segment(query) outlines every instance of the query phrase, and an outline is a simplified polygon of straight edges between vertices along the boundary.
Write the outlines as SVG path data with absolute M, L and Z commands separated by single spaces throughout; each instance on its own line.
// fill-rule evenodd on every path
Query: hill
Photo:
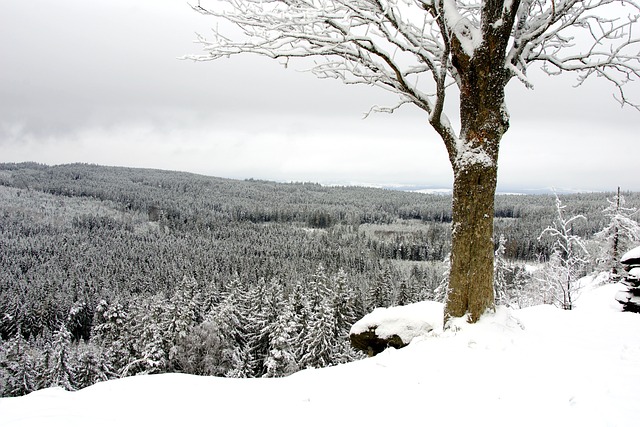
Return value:
M 304 368 L 330 366 L 359 358 L 348 344 L 348 331 L 354 321 L 375 308 L 441 299 L 450 242 L 450 197 L 358 187 L 325 187 L 315 184 L 231 180 L 177 172 L 109 167 L 82 164 L 51 166 L 29 163 L 0 165 L 0 396 L 16 396 L 57 385 L 76 390 L 104 380 L 142 374 L 177 373 L 245 377 L 283 376 Z M 537 237 L 554 220 L 553 196 L 499 195 L 495 203 L 496 245 L 501 244 L 501 296 L 515 308 L 554 300 L 548 291 L 541 292 L 531 264 L 547 261 L 554 242 Z M 572 231 L 588 240 L 604 226 L 607 194 L 562 195 L 568 211 L 588 218 L 575 224 Z M 598 242 L 589 242 L 595 249 L 582 275 L 598 269 Z M 629 203 L 638 203 L 638 194 L 627 193 Z

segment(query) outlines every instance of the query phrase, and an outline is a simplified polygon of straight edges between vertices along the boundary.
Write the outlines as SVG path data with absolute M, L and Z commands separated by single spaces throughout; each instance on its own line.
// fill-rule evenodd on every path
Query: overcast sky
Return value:
M 196 31 L 205 34 L 216 24 L 193 11 L 185 0 L 0 0 L 0 162 L 35 161 L 50 164 L 80 162 L 188 171 L 222 177 L 334 183 L 396 184 L 451 187 L 452 175 L 444 147 L 428 125 L 426 115 L 408 106 L 392 115 L 375 114 L 363 121 L 363 116 L 373 104 L 393 104 L 394 98 L 380 89 L 347 85 L 331 80 L 317 80 L 313 75 L 297 71 L 295 62 L 287 68 L 265 58 L 241 57 L 201 63 L 177 59 L 186 54 L 201 53 L 194 41 Z M 502 141 L 499 168 L 499 186 L 503 191 L 546 188 L 586 190 L 640 190 L 637 162 L 640 113 L 629 108 L 621 109 L 612 96 L 612 88 L 600 81 L 575 89 L 571 79 L 550 78 L 535 72 L 533 92 L 513 81 L 508 88 L 508 104 L 512 126 Z M 640 84 L 635 82 L 632 93 L 640 100 Z

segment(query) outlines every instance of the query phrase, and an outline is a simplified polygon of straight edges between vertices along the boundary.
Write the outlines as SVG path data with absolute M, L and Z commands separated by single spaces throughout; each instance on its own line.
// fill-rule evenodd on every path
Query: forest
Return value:
M 79 164 L 48 166 L 34 163 L 4 164 L 0 164 L 0 396 L 16 396 L 53 385 L 76 390 L 99 381 L 133 375 L 173 372 L 234 377 L 272 377 L 288 375 L 301 369 L 325 367 L 363 357 L 349 346 L 348 331 L 355 321 L 375 308 L 445 298 L 450 237 L 451 196 L 359 187 L 329 187 L 311 183 L 279 183 L 255 180 L 232 180 L 179 172 Z M 571 273 L 578 277 L 612 267 L 607 259 L 612 200 L 616 193 L 518 195 L 495 196 L 496 296 L 500 304 L 522 307 L 543 303 L 571 305 L 552 288 L 552 277 L 564 260 L 557 257 L 558 237 L 579 243 L 581 254 Z M 630 207 L 640 206 L 640 193 L 622 192 L 624 203 Z M 620 252 L 634 242 L 621 242 Z

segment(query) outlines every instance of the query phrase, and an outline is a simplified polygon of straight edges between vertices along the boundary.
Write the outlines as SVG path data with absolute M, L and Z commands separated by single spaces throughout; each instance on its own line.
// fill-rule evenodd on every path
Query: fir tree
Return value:
M 620 254 L 624 253 L 630 248 L 631 244 L 640 240 L 640 225 L 632 218 L 638 214 L 638 209 L 624 207 L 626 202 L 618 187 L 617 193 L 613 200 L 608 200 L 609 206 L 602 211 L 609 222 L 600 232 L 596 233 L 596 237 L 604 242 L 604 253 L 600 260 L 611 273 L 613 281 L 619 276 L 620 262 Z
M 512 270 L 512 269 L 505 257 L 505 250 L 506 238 L 501 234 L 499 238 L 498 248 L 496 249 L 494 257 L 494 291 L 497 305 L 510 305 L 511 300 L 507 280 L 507 276 Z
M 245 339 L 245 331 L 240 312 L 235 292 L 231 292 L 227 298 L 210 314 L 208 320 L 210 332 L 217 336 L 218 343 L 218 347 L 213 350 L 212 356 L 217 362 L 217 366 L 215 370 L 215 375 L 233 377 L 244 377 L 251 376 L 251 367 L 249 363 L 249 355 Z
M 74 362 L 70 346 L 72 336 L 63 323 L 58 330 L 54 333 L 53 337 L 51 359 L 49 368 L 47 375 L 49 382 L 52 386 L 58 386 L 68 390 L 75 390 L 73 377 L 74 367 Z
M 337 334 L 336 319 L 334 311 L 328 303 L 317 305 L 313 313 L 305 336 L 301 337 L 302 354 L 299 360 L 299 365 L 304 368 L 321 368 L 333 365 L 335 364 L 335 353 L 337 340 L 336 338 Z
M 392 275 L 390 266 L 387 263 L 369 291 L 368 305 L 370 310 L 380 307 L 389 307 L 391 304 L 391 294 L 393 283 Z
M 19 333 L 7 342 L 0 342 L 0 397 L 11 397 L 24 395 L 36 390 L 36 368 L 31 349 L 21 333 Z
M 115 303 L 109 304 L 105 300 L 101 300 L 95 310 L 93 333 L 91 341 L 97 345 L 107 350 L 106 356 L 110 364 L 116 372 L 120 372 L 136 359 L 133 349 L 136 341 L 131 330 L 131 316 L 120 303 Z
M 74 389 L 81 389 L 92 385 L 98 382 L 107 380 L 116 377 L 111 366 L 110 366 L 101 349 L 90 343 L 81 342 L 78 346 L 77 351 L 77 361 L 74 367 L 73 378 L 73 383 Z
M 342 337 L 346 339 L 349 331 L 353 323 L 357 320 L 358 316 L 356 312 L 357 302 L 357 295 L 349 285 L 348 278 L 344 270 L 340 269 L 335 275 L 331 276 L 330 280 L 332 292 L 331 296 L 332 300 L 331 304 L 335 315 L 337 337 Z
M 289 375 L 295 372 L 299 369 L 296 359 L 294 347 L 294 343 L 297 327 L 294 318 L 294 314 L 291 306 L 287 304 L 283 304 L 281 313 L 275 322 L 268 326 L 267 329 L 269 340 L 269 351 L 264 362 L 265 370 L 263 377 L 281 377 Z
M 141 373 L 149 374 L 166 372 L 169 368 L 176 341 L 176 330 L 171 327 L 177 325 L 170 309 L 174 307 L 158 294 L 137 307 L 135 315 L 135 333 L 133 338 L 135 342 L 135 360 L 129 364 L 128 374 Z M 189 332 L 182 329 L 186 326 L 181 326 L 181 338 Z

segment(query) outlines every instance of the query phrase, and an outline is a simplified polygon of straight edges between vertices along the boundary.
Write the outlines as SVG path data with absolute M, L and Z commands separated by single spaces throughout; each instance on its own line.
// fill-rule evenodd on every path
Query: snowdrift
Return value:
M 76 392 L 67 392 L 60 389 L 46 389 L 21 397 L 0 399 L 0 425 L 5 427 L 52 426 L 146 426 L 204 425 L 329 426 L 333 425 L 400 426 L 466 426 L 470 425 L 517 426 L 564 425 L 597 426 L 637 426 L 640 419 L 640 408 L 637 403 L 640 390 L 640 315 L 622 312 L 613 297 L 621 286 L 608 284 L 583 292 L 574 311 L 568 312 L 549 306 L 540 306 L 514 311 L 504 308 L 472 325 L 460 323 L 456 332 L 442 331 L 440 318 L 434 318 L 431 325 L 440 325 L 426 335 L 414 338 L 409 346 L 400 350 L 389 349 L 373 358 L 326 369 L 303 371 L 286 378 L 272 379 L 228 379 L 171 374 L 133 377 L 101 383 Z M 441 310 L 431 310 L 430 316 L 441 316 Z

